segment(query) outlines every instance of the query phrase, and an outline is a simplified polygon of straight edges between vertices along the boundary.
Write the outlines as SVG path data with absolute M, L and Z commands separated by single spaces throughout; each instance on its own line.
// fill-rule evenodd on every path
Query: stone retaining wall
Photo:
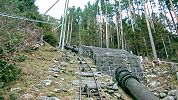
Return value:
M 80 49 L 79 52 L 83 57 L 87 57 L 93 59 L 97 67 L 98 72 L 99 71 L 103 71 L 101 72 L 109 75 L 114 76 L 114 72 L 117 67 L 127 67 L 131 72 L 142 80 L 143 78 L 143 74 L 141 66 L 141 59 L 136 56 L 124 50 L 119 49 L 115 49 L 101 48 L 90 46 L 85 46 L 81 45 L 79 49 Z

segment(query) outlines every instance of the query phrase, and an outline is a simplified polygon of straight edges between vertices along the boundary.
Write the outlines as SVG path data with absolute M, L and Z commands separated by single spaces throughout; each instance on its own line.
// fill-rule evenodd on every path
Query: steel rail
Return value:
M 78 56 L 81 58 L 82 58 L 83 61 L 85 61 L 87 66 L 91 72 L 94 79 L 97 90 L 99 95 L 99 99 L 102 100 L 103 100 L 101 95 L 97 81 L 94 73 L 91 68 L 91 67 L 87 62 L 82 56 Z

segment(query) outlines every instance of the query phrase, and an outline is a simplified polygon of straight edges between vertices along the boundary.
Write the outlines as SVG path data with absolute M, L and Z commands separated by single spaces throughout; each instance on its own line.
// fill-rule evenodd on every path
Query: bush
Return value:
M 20 54 L 16 56 L 13 58 L 13 61 L 20 62 L 22 62 L 26 60 L 27 58 L 28 57 L 22 54 Z
M 0 93 L 1 91 L 0 96 L 2 93 L 2 91 L 4 87 L 5 86 L 9 85 L 11 83 L 19 77 L 21 70 L 15 65 L 9 64 L 9 65 L 5 62 L 1 60 L 0 61 Z
M 44 35 L 43 39 L 48 43 L 53 46 L 57 46 L 57 38 L 53 35 L 54 34 L 50 32 L 46 32 Z
M 4 41 L 4 46 L 3 46 L 5 50 L 10 51 L 8 52 L 12 52 L 16 51 L 20 44 L 21 44 L 22 40 L 22 36 L 21 35 L 20 37 L 21 33 L 12 33 L 11 36 L 11 38 L 7 39 L 9 40 Z
M 3 49 L 4 48 L 0 47 L 0 57 L 3 53 Z
M 17 100 L 18 98 L 17 94 L 13 92 L 10 92 L 9 96 L 9 100 Z

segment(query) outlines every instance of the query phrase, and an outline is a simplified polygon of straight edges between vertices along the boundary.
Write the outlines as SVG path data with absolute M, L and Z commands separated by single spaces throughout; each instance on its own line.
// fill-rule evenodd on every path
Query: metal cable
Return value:
M 20 16 L 16 16 L 4 13 L 0 12 L 0 16 L 5 17 L 11 18 L 14 19 L 23 20 L 32 22 L 41 23 L 54 25 L 58 25 L 58 23 L 52 23 L 39 20 L 30 19 L 25 17 Z
M 60 1 L 61 0 L 58 0 L 48 9 L 47 10 L 44 14 L 45 16 L 46 14 L 47 13 Z

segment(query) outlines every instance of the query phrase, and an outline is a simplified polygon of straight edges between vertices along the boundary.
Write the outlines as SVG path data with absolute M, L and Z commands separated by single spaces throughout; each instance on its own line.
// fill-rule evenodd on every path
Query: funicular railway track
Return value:
M 91 65 L 88 63 L 86 59 L 78 55 L 76 56 L 75 57 L 76 61 L 77 60 L 79 68 L 80 73 L 79 80 L 80 84 L 79 85 L 79 100 L 83 100 L 88 99 L 92 96 L 93 98 L 94 96 L 96 100 L 110 100 L 106 98 L 107 97 L 103 95 L 102 90 L 102 89 L 97 81 L 97 79 L 95 75 L 93 70 L 92 69 Z M 93 89 L 89 89 L 87 85 L 83 83 L 85 82 L 83 81 L 85 81 L 90 80 L 87 82 L 92 82 L 92 85 L 94 81 L 95 87 Z M 84 74 L 89 74 L 87 75 Z
M 96 76 L 95 78 L 94 72 L 93 72 L 91 67 L 83 57 L 79 56 L 79 58 L 77 60 L 79 61 L 79 65 L 80 69 L 79 67 L 80 73 L 89 71 L 92 75 L 93 76 L 89 79 L 93 79 L 95 83 L 96 89 L 96 93 L 98 94 L 93 94 L 98 98 L 96 99 L 103 100 L 102 98 L 101 89 L 98 84 L 97 81 Z M 86 95 L 85 94 L 88 96 L 92 95 L 91 94 L 91 91 L 86 89 L 88 88 L 84 86 L 83 88 L 82 81 L 84 78 L 86 80 L 88 78 L 80 76 L 80 84 L 81 82 L 80 87 L 80 91 L 79 89 L 80 93 L 80 96 L 79 94 L 80 99 L 78 100 L 82 100 L 82 95 Z M 87 67 L 84 67 L 85 65 Z M 84 93 L 87 92 L 89 93 Z M 81 67 L 82 65 L 83 67 Z
M 89 64 L 92 62 L 89 62 L 83 57 L 78 54 L 78 49 L 73 49 L 69 47 L 70 48 L 66 50 L 71 50 L 73 54 L 75 59 L 78 64 L 79 68 L 79 86 L 78 99 L 81 100 L 90 100 L 90 97 L 95 98 L 95 100 L 108 100 L 104 94 L 102 89 L 99 83 L 95 74 L 96 73 L 98 73 L 92 70 L 92 66 Z M 94 87 L 92 89 L 87 86 L 87 85 L 90 84 L 91 81 L 91 84 L 94 84 Z M 88 82 L 88 83 L 86 86 L 86 82 Z
M 71 51 L 74 52 L 78 55 L 74 57 L 78 63 L 79 69 L 79 100 L 90 100 L 90 97 L 95 97 L 94 100 L 110 100 L 106 94 L 105 96 L 105 91 L 101 89 L 101 84 L 99 83 L 95 73 L 97 72 L 95 71 L 94 70 L 93 72 L 92 67 L 86 59 L 79 55 L 78 56 L 79 49 L 70 46 L 66 48 Z M 129 93 L 134 99 L 139 100 L 159 100 L 158 98 L 149 91 L 148 90 L 139 80 L 139 79 L 130 72 L 129 71 L 127 68 L 118 67 L 115 71 L 115 78 L 119 84 L 122 88 L 122 89 L 126 90 L 125 93 L 129 92 Z M 90 86 L 90 90 L 87 85 L 91 84 L 90 83 L 91 82 L 87 80 L 93 80 L 94 85 L 95 83 L 95 88 L 91 88 Z M 120 99 L 123 100 L 133 100 L 131 99 Z M 117 100 L 117 98 L 113 99 L 111 100 Z M 83 84 L 87 82 L 88 82 L 88 84 Z

